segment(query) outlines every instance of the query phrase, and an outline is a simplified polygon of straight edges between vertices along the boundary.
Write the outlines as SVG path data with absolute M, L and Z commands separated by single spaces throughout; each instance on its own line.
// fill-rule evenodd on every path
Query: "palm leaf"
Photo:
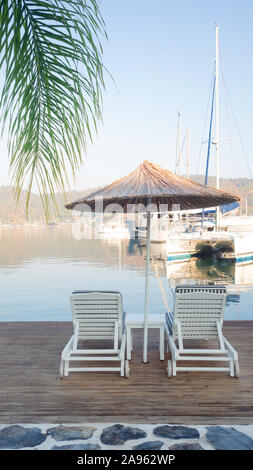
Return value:
M 104 86 L 104 69 L 102 59 L 103 51 L 100 38 L 106 37 L 104 25 L 96 0 L 40 0 L 1 0 L 0 5 L 0 67 L 4 70 L 5 78 L 0 99 L 3 128 L 8 124 L 9 134 L 8 146 L 10 157 L 10 168 L 15 188 L 17 200 L 23 187 L 28 184 L 27 199 L 26 204 L 28 209 L 30 195 L 33 185 L 37 185 L 41 196 L 47 218 L 49 217 L 49 197 L 55 199 L 55 191 L 66 191 L 68 184 L 67 172 L 70 167 L 74 177 L 82 162 L 87 142 L 97 130 L 97 120 L 101 119 L 102 93 Z

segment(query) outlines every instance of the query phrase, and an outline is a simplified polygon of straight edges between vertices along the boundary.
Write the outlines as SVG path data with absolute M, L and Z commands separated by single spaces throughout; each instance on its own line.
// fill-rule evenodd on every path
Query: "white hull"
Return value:
M 227 215 L 229 216 L 222 217 L 220 223 L 220 228 L 225 229 L 230 232 L 248 232 L 252 231 L 253 233 L 253 216 L 231 216 Z
M 169 237 L 166 242 L 167 261 L 178 262 L 182 262 L 190 258 L 196 254 L 196 241 L 191 234 L 178 234 L 174 237 Z
M 253 232 L 205 232 L 201 234 L 192 233 L 179 235 L 174 239 L 168 238 L 166 246 L 167 254 L 167 260 L 172 262 L 177 261 L 183 261 L 199 253 L 208 251 L 222 258 L 229 258 L 240 263 L 250 263 L 253 259 Z

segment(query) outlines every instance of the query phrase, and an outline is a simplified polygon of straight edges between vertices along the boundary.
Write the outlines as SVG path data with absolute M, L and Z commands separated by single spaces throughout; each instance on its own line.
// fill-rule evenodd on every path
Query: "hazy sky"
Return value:
M 209 115 L 204 134 L 203 130 L 215 58 L 215 23 L 219 24 L 220 32 L 221 66 L 240 132 L 239 136 L 226 96 L 222 78 L 220 78 L 220 92 L 221 176 L 228 177 L 253 176 L 252 148 L 253 72 L 252 58 L 253 38 L 253 0 L 173 0 L 101 0 L 101 8 L 109 38 L 104 44 L 104 63 L 113 76 L 117 86 L 108 78 L 104 102 L 103 125 L 99 125 L 99 134 L 89 146 L 85 161 L 73 188 L 82 189 L 109 183 L 131 171 L 145 158 L 174 171 L 175 167 L 175 144 L 178 109 L 182 116 L 182 141 L 187 127 L 190 132 L 190 173 L 204 172 L 207 145 L 200 142 L 207 140 Z M 8 162 L 4 137 L 0 145 L 1 159 L 0 184 L 8 184 Z M 215 156 L 213 147 L 209 174 L 215 174 Z M 251 167 L 247 165 L 245 152 Z M 240 135 L 244 145 L 244 152 L 241 144 Z M 183 148 L 183 160 L 186 153 Z M 183 174 L 185 169 L 183 161 Z

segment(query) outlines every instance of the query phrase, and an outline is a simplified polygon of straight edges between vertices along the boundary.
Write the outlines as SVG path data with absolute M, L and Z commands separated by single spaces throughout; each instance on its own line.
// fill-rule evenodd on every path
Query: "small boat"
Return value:
M 126 238 L 126 239 L 130 238 L 129 230 L 125 227 L 120 224 L 116 223 L 112 223 L 108 222 L 110 223 L 104 224 L 102 225 L 99 230 L 99 234 L 103 236 L 105 238 L 122 238 L 120 239 Z
M 152 243 L 165 243 L 171 231 L 170 223 L 168 215 L 169 214 L 155 213 L 151 215 L 151 224 L 150 239 Z M 135 222 L 132 220 L 128 220 L 128 228 L 131 238 L 135 238 L 139 240 L 141 245 L 146 245 L 147 235 L 147 231 L 146 214 L 139 214 L 138 225 L 139 226 L 135 226 Z

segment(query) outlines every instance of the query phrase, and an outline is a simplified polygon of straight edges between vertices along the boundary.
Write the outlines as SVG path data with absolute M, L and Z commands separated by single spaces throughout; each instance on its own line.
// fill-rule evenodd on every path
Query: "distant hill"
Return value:
M 16 203 L 14 196 L 14 192 L 12 186 L 0 186 L 0 222 L 5 223 L 19 223 L 39 221 L 45 221 L 45 216 L 43 207 L 39 194 L 31 193 L 29 206 L 28 219 L 26 215 L 26 191 L 22 191 L 18 205 Z M 91 188 L 84 191 L 74 191 L 66 194 L 66 200 L 62 194 L 57 194 L 57 202 L 59 213 L 59 215 L 52 204 L 50 214 L 51 212 L 51 220 L 57 221 L 61 220 L 64 221 L 71 220 L 72 216 L 72 211 L 65 209 L 65 204 L 74 200 L 78 200 L 97 188 Z
M 27 221 L 25 205 L 26 197 L 26 192 L 22 190 L 18 207 L 16 204 L 14 197 L 13 188 L 10 186 L 0 186 L 0 222 L 5 223 L 23 223 Z M 242 178 L 226 179 L 222 178 L 220 181 L 220 188 L 228 192 L 239 195 L 242 199 L 241 206 L 241 213 L 245 214 L 245 198 L 247 198 L 248 211 L 248 215 L 253 215 L 253 179 Z M 83 191 L 72 191 L 68 193 L 65 200 L 62 194 L 57 194 L 57 200 L 59 211 L 59 215 L 52 206 L 51 212 L 51 220 L 60 221 L 58 220 L 66 221 L 72 219 L 72 211 L 66 210 L 64 206 L 69 202 L 80 199 L 90 192 L 95 190 L 97 188 L 90 188 Z M 32 193 L 30 198 L 28 222 L 40 221 L 44 221 L 45 219 L 43 207 L 39 195 Z M 190 179 L 203 184 L 204 182 L 204 177 L 199 175 L 191 175 Z M 215 177 L 210 176 L 208 182 L 209 185 L 215 187 Z

